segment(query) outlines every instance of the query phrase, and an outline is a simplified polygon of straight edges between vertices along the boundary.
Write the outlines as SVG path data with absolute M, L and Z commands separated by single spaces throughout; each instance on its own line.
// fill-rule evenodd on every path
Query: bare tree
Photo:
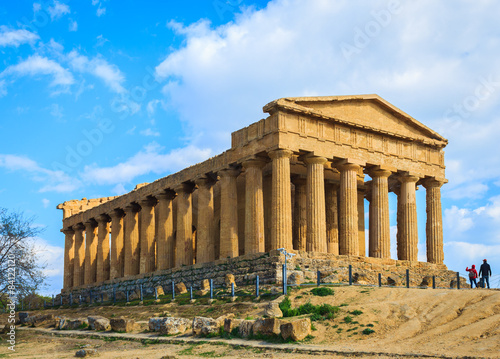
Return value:
M 40 262 L 37 251 L 36 242 L 36 237 L 41 233 L 41 229 L 33 226 L 34 217 L 26 218 L 22 212 L 9 211 L 0 207 L 0 293 L 4 294 L 3 299 L 8 292 L 9 281 L 10 283 L 14 277 L 15 290 L 19 299 L 33 293 L 41 288 L 45 279 L 43 272 L 46 264 Z

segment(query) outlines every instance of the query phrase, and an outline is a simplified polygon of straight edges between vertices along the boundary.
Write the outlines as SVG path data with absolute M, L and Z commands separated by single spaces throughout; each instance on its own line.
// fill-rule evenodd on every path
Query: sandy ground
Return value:
M 309 301 L 313 304 L 327 303 L 332 305 L 341 306 L 341 310 L 334 319 L 314 323 L 316 330 L 312 332 L 314 339 L 296 346 L 289 345 L 290 351 L 299 347 L 299 352 L 274 351 L 270 348 L 287 348 L 287 344 L 269 344 L 264 348 L 240 348 L 237 343 L 249 343 L 238 339 L 227 340 L 228 345 L 208 343 L 196 344 L 143 344 L 133 341 L 62 337 L 18 330 L 16 352 L 8 356 L 15 358 L 70 358 L 82 346 L 87 344 L 98 349 L 101 358 L 161 358 L 169 355 L 176 358 L 224 357 L 233 358 L 267 357 L 280 358 L 301 358 L 316 357 L 322 353 L 307 353 L 309 349 L 315 350 L 328 349 L 336 352 L 322 355 L 333 358 L 345 357 L 349 353 L 365 358 L 378 357 L 415 357 L 423 355 L 433 357 L 477 357 L 500 358 L 500 291 L 490 290 L 462 290 L 355 287 L 334 287 L 335 295 L 325 297 L 318 297 L 310 294 L 310 288 L 294 291 L 291 296 L 293 307 Z M 265 302 L 257 303 L 249 302 L 213 305 L 178 305 L 174 304 L 128 307 L 80 308 L 76 310 L 60 310 L 56 313 L 75 318 L 92 313 L 109 317 L 123 315 L 142 321 L 166 311 L 172 315 L 188 317 L 199 315 L 215 317 L 230 312 L 241 318 L 255 317 L 261 312 Z M 0 348 L 0 357 L 5 356 L 8 350 L 4 339 Z M 362 329 L 372 328 L 375 332 L 369 335 L 362 334 Z M 347 315 L 353 319 L 351 323 L 344 322 Z M 148 337 L 152 334 L 139 334 Z

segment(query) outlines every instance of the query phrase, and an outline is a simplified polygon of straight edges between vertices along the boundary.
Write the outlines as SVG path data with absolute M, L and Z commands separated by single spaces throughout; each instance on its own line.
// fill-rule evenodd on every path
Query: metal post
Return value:
M 21 301 L 21 310 L 24 310 L 24 301 Z
M 193 300 L 193 289 L 191 285 L 190 288 L 190 300 Z
M 44 299 L 44 308 L 46 308 L 46 301 Z
M 283 264 L 282 269 L 282 274 L 283 280 L 282 278 L 283 288 L 283 294 L 286 295 L 287 295 L 287 291 L 286 276 L 286 266 L 287 265 Z
M 28 310 L 31 310 L 31 302 L 29 302 L 28 305 Z
M 175 300 L 175 284 L 173 280 L 172 280 L 171 284 L 172 290 L 172 300 Z
M 55 302 L 54 295 L 52 295 L 52 307 L 56 306 L 55 305 Z
M 410 278 L 409 269 L 406 269 L 406 288 L 409 288 L 410 286 Z
M 103 293 L 101 293 L 101 305 L 103 302 Z
M 349 264 L 348 270 L 349 278 L 349 285 L 352 285 L 352 265 Z
M 143 299 L 143 287 L 141 283 L 140 288 L 140 300 L 142 303 Z
M 256 297 L 259 297 L 259 277 L 257 274 L 256 279 Z
M 231 283 L 231 296 L 233 297 L 235 296 L 235 292 L 234 283 Z
M 79 305 L 83 304 L 82 303 L 81 294 L 79 294 Z
M 63 304 L 63 297 L 61 292 L 60 299 L 60 306 L 64 305 Z
M 459 272 L 455 273 L 457 274 L 457 289 L 460 290 L 460 274 Z
M 380 288 L 382 286 L 382 282 L 381 273 L 378 273 L 378 284 Z
M 210 299 L 213 299 L 213 279 L 210 279 Z
M 432 285 L 433 289 L 436 289 L 436 284 L 435 277 L 433 274 L 432 279 Z
M 126 293 L 126 301 L 128 304 L 129 300 L 129 291 L 127 288 Z
M 157 287 L 155 287 L 154 290 L 155 300 L 158 300 L 158 296 Z
M 317 274 L 317 286 L 320 286 L 321 279 L 320 275 L 320 271 L 318 269 Z
M 113 303 L 117 302 L 116 301 L 116 287 L 113 287 Z
M 71 292 L 70 294 L 70 306 L 74 305 L 73 304 L 73 296 Z
M 90 304 L 92 304 L 92 292 L 90 289 L 89 294 Z

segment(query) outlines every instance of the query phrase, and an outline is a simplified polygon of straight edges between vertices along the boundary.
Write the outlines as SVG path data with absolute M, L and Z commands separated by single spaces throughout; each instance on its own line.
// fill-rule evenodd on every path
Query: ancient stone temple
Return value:
M 241 256 L 250 256 L 284 248 L 310 258 L 328 255 L 330 261 L 342 258 L 381 263 L 395 263 L 396 259 L 390 259 L 389 192 L 397 194 L 397 262 L 409 264 L 417 262 L 417 246 L 418 240 L 416 190 L 420 185 L 426 190 L 426 261 L 443 270 L 443 242 L 440 188 L 445 182 L 444 148 L 448 142 L 442 136 L 376 95 L 355 96 L 282 98 L 263 106 L 268 117 L 232 133 L 232 148 L 221 154 L 152 183 L 138 185 L 134 190 L 122 196 L 68 201 L 58 206 L 63 212 L 63 232 L 65 236 L 64 290 L 103 285 L 147 274 L 173 273 L 185 267 L 201 268 L 207 263 L 220 263 Z M 369 228 L 364 229 L 365 198 L 369 203 Z M 365 230 L 369 233 L 369 246 L 365 248 Z

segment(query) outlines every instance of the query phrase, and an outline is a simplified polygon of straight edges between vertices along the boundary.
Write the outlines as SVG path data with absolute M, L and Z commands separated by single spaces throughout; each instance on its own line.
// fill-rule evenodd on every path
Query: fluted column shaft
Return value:
M 325 195 L 324 180 L 324 165 L 327 161 L 326 158 L 317 156 L 308 156 L 303 159 L 307 166 L 306 200 L 307 214 L 307 234 L 306 247 L 307 251 L 327 253 L 326 230 Z
M 388 185 L 388 177 L 392 174 L 389 170 L 372 170 L 369 174 L 372 178 L 371 197 L 369 211 L 370 220 L 369 221 L 369 256 L 379 258 L 390 258 L 390 231 L 389 208 Z
M 340 192 L 339 215 L 339 253 L 342 255 L 359 255 L 358 221 L 358 202 L 357 179 L 357 174 L 361 166 L 354 164 L 345 164 L 340 166 L 339 165 L 340 177 Z
M 228 169 L 219 172 L 221 187 L 221 212 L 220 235 L 220 258 L 235 257 L 239 255 L 238 235 L 237 186 L 237 178 L 239 171 Z
M 124 248 L 124 277 L 139 274 L 140 257 L 139 256 L 139 233 L 138 212 L 139 210 L 136 205 L 132 205 L 125 206 L 125 225 Z
M 339 239 L 338 216 L 338 186 L 335 184 L 327 183 L 325 186 L 326 227 L 327 249 L 328 253 L 331 253 L 337 255 L 339 254 Z
M 175 261 L 175 267 L 180 267 L 183 265 L 193 265 L 193 240 L 192 217 L 192 194 L 193 186 L 190 184 L 182 184 L 174 189 L 177 194 L 177 227 L 176 238 Z
M 98 223 L 97 230 L 98 243 L 97 244 L 97 252 L 96 275 L 96 283 L 100 283 L 106 280 L 110 279 L 110 260 L 109 221 L 109 217 L 106 215 L 101 215 L 96 218 Z
M 265 252 L 265 239 L 264 216 L 263 193 L 263 180 L 262 169 L 266 162 L 258 159 L 253 159 L 244 162 L 243 165 L 246 174 L 245 178 L 246 182 L 245 191 L 245 236 L 244 253 L 247 254 Z
M 196 230 L 197 228 L 197 240 L 196 263 L 203 263 L 210 262 L 215 260 L 214 217 L 214 208 L 213 187 L 214 181 L 208 178 L 204 177 L 196 180 L 195 182 L 198 187 L 197 194 L 198 192 L 198 215 Z
M 115 210 L 110 213 L 111 221 L 111 245 L 110 268 L 110 279 L 120 278 L 124 276 L 124 222 L 123 218 L 124 214 L 122 210 Z
M 307 229 L 307 209 L 306 205 L 307 199 L 306 186 L 306 182 L 307 182 L 305 178 L 298 177 L 293 180 L 295 187 L 294 219 L 293 222 L 293 249 L 297 250 L 306 251 Z
M 414 261 L 418 261 L 418 234 L 417 219 L 416 196 L 416 182 L 420 179 L 417 177 L 408 175 L 397 177 L 401 183 L 400 195 L 398 197 L 400 214 L 398 221 L 398 232 L 400 231 L 398 246 L 398 259 L 403 260 Z
M 62 230 L 65 235 L 64 270 L 64 281 L 63 285 L 64 289 L 67 289 L 73 287 L 73 279 L 75 248 L 75 231 L 70 228 Z
M 174 192 L 168 191 L 170 192 L 163 193 L 156 195 L 158 202 L 158 211 L 157 213 L 158 217 L 157 222 L 158 227 L 157 234 L 157 270 L 163 270 L 173 268 L 175 264 L 174 260 L 175 254 L 174 221 L 173 223 L 173 200 L 175 196 Z
M 443 229 L 442 218 L 441 197 L 441 193 L 440 189 L 444 182 L 433 179 L 427 179 L 423 184 L 426 189 L 426 211 L 427 215 L 426 228 L 426 240 L 427 262 L 431 263 L 442 264 L 444 259 L 443 246 Z
M 85 227 L 85 264 L 84 285 L 92 284 L 96 282 L 97 263 L 97 242 L 96 233 L 97 229 L 96 222 L 93 220 L 84 223 Z
M 141 211 L 140 221 L 141 220 L 139 237 L 140 245 L 140 274 L 153 272 L 155 269 L 155 217 L 154 204 L 157 201 L 149 198 L 140 201 Z
M 292 151 L 283 149 L 277 149 L 268 153 L 272 161 L 272 200 L 271 217 L 272 221 L 270 250 L 281 248 L 292 249 L 292 224 L 291 201 L 290 161 L 292 155 Z
M 84 284 L 84 273 L 85 253 L 85 249 L 84 232 L 85 227 L 81 223 L 72 227 L 75 232 L 75 247 L 74 251 L 75 255 L 74 260 L 73 287 L 77 287 Z

